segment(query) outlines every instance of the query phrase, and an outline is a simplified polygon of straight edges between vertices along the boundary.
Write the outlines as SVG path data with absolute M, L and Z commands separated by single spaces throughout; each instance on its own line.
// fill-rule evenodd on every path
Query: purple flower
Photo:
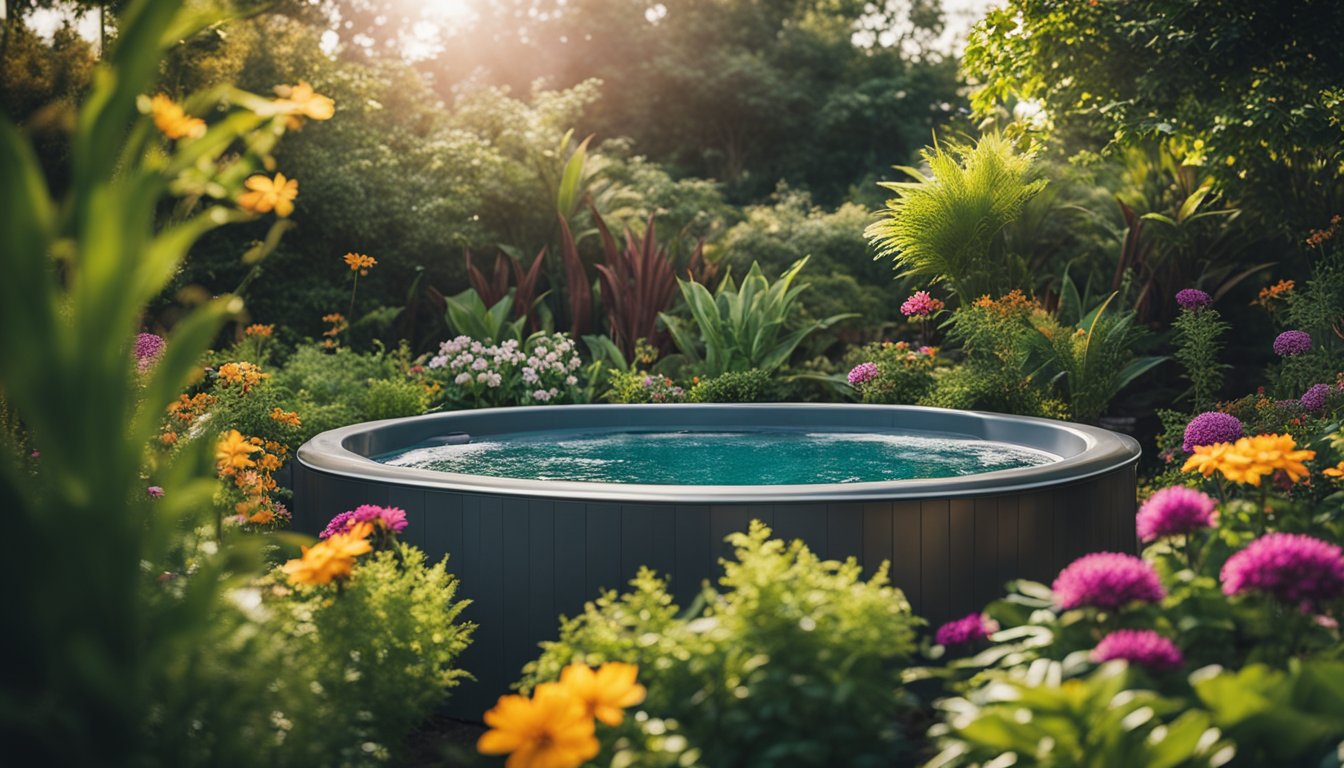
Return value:
M 1052 585 L 1056 604 L 1062 610 L 1091 606 L 1106 609 L 1116 609 L 1135 601 L 1156 602 L 1166 595 L 1153 567 L 1136 556 L 1121 553 L 1101 552 L 1080 557 L 1062 570 Z
M 902 303 L 900 310 L 906 316 L 912 318 L 923 319 L 933 315 L 944 308 L 944 304 L 941 300 L 931 297 L 927 291 L 918 291 Z
M 347 511 L 339 514 L 332 518 L 327 525 L 319 535 L 319 539 L 327 539 L 333 535 L 347 531 L 354 523 L 354 511 Z
M 1213 411 L 1199 414 L 1188 423 L 1183 436 L 1183 451 L 1190 454 L 1195 447 L 1226 442 L 1233 442 L 1243 436 L 1243 426 L 1240 420 L 1230 414 Z
M 1178 292 L 1175 297 L 1178 304 L 1182 309 L 1189 311 L 1196 311 L 1211 305 L 1213 300 L 1209 294 L 1201 290 L 1191 288 L 1187 288 Z
M 1267 593 L 1289 604 L 1316 604 L 1344 596 L 1344 553 L 1339 546 L 1303 534 L 1271 533 L 1254 540 L 1244 549 L 1231 556 L 1224 565 L 1220 575 L 1224 594 L 1231 596 L 1252 591 Z
M 935 640 L 940 645 L 948 647 L 967 645 L 986 638 L 999 629 L 998 623 L 978 612 L 967 615 L 961 619 L 946 623 L 939 627 L 936 633 Z
M 148 496 L 155 499 L 163 497 L 164 493 L 164 489 L 159 486 L 149 486 L 146 490 Z
M 875 363 L 871 362 L 864 362 L 854 367 L 848 374 L 848 381 L 850 385 L 855 387 L 879 377 L 879 370 Z
M 1289 330 L 1278 335 L 1273 343 L 1273 352 L 1282 357 L 1286 357 L 1298 355 L 1308 352 L 1312 346 L 1312 340 L 1309 334 L 1300 330 Z
M 1323 410 L 1326 404 L 1326 401 L 1331 391 L 1331 387 L 1326 384 L 1316 384 L 1308 389 L 1300 398 L 1300 403 L 1307 411 L 1316 412 Z
M 1151 630 L 1134 630 L 1126 629 L 1112 632 L 1104 637 L 1090 654 L 1091 659 L 1098 663 L 1114 660 L 1122 660 L 1143 666 L 1155 671 L 1168 671 L 1180 667 L 1183 662 L 1183 657 L 1179 649 L 1167 638 Z
M 319 534 L 319 538 L 325 539 L 337 533 L 345 532 L 358 523 L 369 522 L 392 533 L 401 533 L 408 525 L 405 511 L 399 508 L 365 504 L 333 517 L 324 530 Z
M 1139 509 L 1136 519 L 1136 528 L 1140 540 L 1147 542 L 1170 536 L 1189 534 L 1196 530 L 1212 527 L 1214 523 L 1215 501 L 1205 494 L 1193 489 L 1177 486 L 1157 490 Z
M 146 371 L 158 358 L 162 353 L 165 346 L 165 340 L 160 335 L 149 333 L 141 333 L 136 336 L 134 351 L 137 367 L 140 372 Z

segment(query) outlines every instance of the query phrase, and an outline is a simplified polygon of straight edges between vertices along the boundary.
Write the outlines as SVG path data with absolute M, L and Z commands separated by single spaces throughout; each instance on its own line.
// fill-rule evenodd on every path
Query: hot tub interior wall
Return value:
M 559 614 L 573 616 L 604 589 L 622 589 L 642 564 L 669 578 L 680 606 L 689 604 L 703 580 L 718 578 L 717 558 L 731 554 L 723 538 L 757 518 L 769 524 L 778 538 L 800 538 L 826 559 L 858 558 L 867 573 L 889 560 L 891 581 L 906 593 L 916 612 L 934 624 L 975 611 L 1002 594 L 1004 583 L 1018 577 L 1048 582 L 1067 562 L 1088 551 L 1134 551 L 1135 465 L 1131 463 L 1089 479 L 1032 491 L 974 497 L 867 502 L 736 504 L 607 503 L 537 499 L 452 491 L 350 479 L 296 465 L 294 522 L 299 531 L 316 532 L 334 515 L 361 503 L 390 504 L 406 510 L 410 525 L 404 536 L 434 561 L 448 554 L 449 568 L 461 581 L 460 596 L 474 601 L 463 616 L 479 624 L 473 644 L 461 664 L 477 678 L 455 690 L 449 712 L 474 719 L 516 680 L 524 663 L 538 655 L 538 642 L 556 637 Z

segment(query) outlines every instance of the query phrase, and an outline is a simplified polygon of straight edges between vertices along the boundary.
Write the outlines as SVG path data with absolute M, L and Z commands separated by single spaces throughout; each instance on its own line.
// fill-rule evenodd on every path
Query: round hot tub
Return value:
M 889 560 L 892 582 L 906 593 L 916 611 L 934 623 L 978 610 L 1012 578 L 1049 579 L 1066 563 L 1087 551 L 1134 551 L 1135 471 L 1140 446 L 1128 437 L 1093 427 L 1033 418 L 904 406 L 809 404 L 527 406 L 451 412 L 355 425 L 318 435 L 298 450 L 294 479 L 296 528 L 315 533 L 335 514 L 365 503 L 395 505 L 407 511 L 406 539 L 436 559 L 446 554 L 471 605 L 463 615 L 480 626 L 462 665 L 478 679 L 455 692 L 452 710 L 477 717 L 537 653 L 537 642 L 555 637 L 559 614 L 574 615 L 603 589 L 620 588 L 645 564 L 666 576 L 683 606 L 707 579 L 716 579 L 726 536 L 761 518 L 782 538 L 800 538 L 826 559 L 857 558 L 868 571 Z

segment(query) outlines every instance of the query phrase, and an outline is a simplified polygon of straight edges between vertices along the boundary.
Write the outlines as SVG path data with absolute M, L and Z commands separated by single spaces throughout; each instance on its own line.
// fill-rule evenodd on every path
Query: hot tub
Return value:
M 717 559 L 729 552 L 722 539 L 758 517 L 783 538 L 800 538 L 826 559 L 857 558 L 868 571 L 890 560 L 892 583 L 904 590 L 916 612 L 935 623 L 979 609 L 1013 577 L 1048 580 L 1066 563 L 1087 551 L 1134 551 L 1135 471 L 1140 446 L 1129 437 L 1092 427 L 1042 419 L 905 406 L 822 404 L 548 406 L 461 411 L 356 425 L 320 434 L 298 449 L 294 480 L 296 529 L 315 534 L 332 516 L 363 503 L 390 504 L 406 509 L 410 525 L 404 537 L 436 559 L 449 554 L 450 568 L 461 580 L 461 596 L 474 602 L 463 615 L 480 625 L 463 664 L 479 681 L 465 684 L 453 697 L 453 711 L 476 718 L 538 652 L 537 642 L 555 637 L 559 614 L 574 615 L 603 589 L 622 588 L 643 564 L 667 576 L 682 606 L 718 571 Z M 401 450 L 430 444 L 553 438 L 558 450 L 577 435 L 634 433 L 755 433 L 943 437 L 950 441 L 987 441 L 1021 449 L 1032 465 L 952 476 L 815 482 L 814 475 L 772 484 L 741 484 L 732 472 L 715 484 L 601 482 L 466 474 L 382 463 Z

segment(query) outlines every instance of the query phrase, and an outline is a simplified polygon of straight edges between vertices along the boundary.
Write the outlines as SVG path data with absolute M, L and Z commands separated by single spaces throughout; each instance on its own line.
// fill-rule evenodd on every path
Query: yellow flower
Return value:
M 175 140 L 187 138 L 198 138 L 206 132 L 206 125 L 203 120 L 190 116 L 177 104 L 164 94 L 157 94 L 151 100 L 151 116 L 156 126 L 167 138 Z
M 348 532 L 335 534 L 311 547 L 302 547 L 302 557 L 287 561 L 282 567 L 292 584 L 325 585 L 334 580 L 349 576 L 353 569 L 355 557 L 373 549 L 367 539 L 372 531 L 372 524 L 365 522 L 356 524 Z
M 279 407 L 273 407 L 270 413 L 270 418 L 278 423 L 296 428 L 301 426 L 301 420 L 297 412 L 288 412 Z
M 298 184 L 296 179 L 286 179 L 283 173 L 277 173 L 273 180 L 261 174 L 250 176 L 243 184 L 249 191 L 242 193 L 237 200 L 240 207 L 255 213 L 267 213 L 274 210 L 277 216 L 283 218 L 289 216 L 294 207 L 293 202 L 298 193 Z
M 1340 461 L 1336 466 L 1329 468 L 1323 469 L 1323 475 L 1334 478 L 1344 478 L 1344 461 Z
M 250 443 L 238 430 L 230 430 L 220 438 L 217 445 L 216 458 L 218 465 L 225 470 L 253 468 L 255 464 L 250 457 L 251 454 L 262 449 Z
M 307 117 L 319 121 L 330 119 L 334 114 L 334 101 L 328 97 L 316 93 L 309 83 L 302 81 L 295 85 L 277 85 L 273 91 L 281 98 L 275 104 L 282 112 L 291 115 L 287 125 L 294 130 L 301 126 L 301 117 Z
M 352 271 L 358 271 L 361 276 L 366 276 L 370 268 L 377 265 L 377 261 L 373 257 L 361 254 L 352 253 L 348 253 L 343 257 L 345 262 Z
M 542 683 L 536 687 L 531 698 L 518 695 L 508 695 L 500 698 L 495 707 L 485 713 L 484 721 L 491 728 L 478 739 L 477 748 L 482 754 L 510 754 L 505 768 L 576 768 L 597 755 L 600 745 L 596 738 L 594 721 L 581 700 L 560 683 Z
M 245 336 L 250 337 L 257 337 L 268 338 L 272 336 L 276 325 L 270 324 L 253 324 L 246 327 L 244 331 Z
M 241 384 L 245 393 L 269 376 L 257 366 L 245 361 L 226 363 L 221 365 L 218 371 L 219 376 L 230 384 Z
M 1234 443 L 1221 443 L 1197 447 L 1181 469 L 1186 472 L 1197 471 L 1207 478 L 1217 471 L 1230 481 L 1259 487 L 1262 478 L 1280 470 L 1284 471 L 1290 481 L 1295 483 L 1309 475 L 1308 469 L 1302 462 L 1315 459 L 1315 451 L 1297 449 L 1294 438 L 1290 435 L 1269 434 L 1241 438 Z
M 323 336 L 334 337 L 338 335 L 348 328 L 348 323 L 343 315 L 339 313 L 331 313 L 322 317 L 322 321 L 330 324 L 332 327 L 323 332 Z
M 615 726 L 622 722 L 625 708 L 636 705 L 644 701 L 646 689 L 636 681 L 639 666 L 620 662 L 607 662 L 595 671 L 586 664 L 572 664 L 561 671 L 560 683 L 583 702 L 589 714 L 606 725 Z

